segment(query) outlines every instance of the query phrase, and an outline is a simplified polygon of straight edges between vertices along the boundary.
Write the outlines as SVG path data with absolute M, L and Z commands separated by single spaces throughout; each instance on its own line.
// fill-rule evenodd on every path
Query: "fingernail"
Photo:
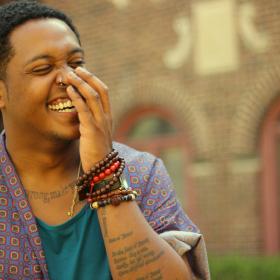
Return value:
M 80 72 L 84 73 L 87 71 L 82 67 L 79 66 L 74 70 Z
M 68 75 L 71 77 L 75 77 L 75 76 L 74 72 L 70 71 L 72 72 L 68 72 Z
M 73 86 L 71 85 L 69 85 L 67 89 L 74 93 L 76 93 L 76 92 Z

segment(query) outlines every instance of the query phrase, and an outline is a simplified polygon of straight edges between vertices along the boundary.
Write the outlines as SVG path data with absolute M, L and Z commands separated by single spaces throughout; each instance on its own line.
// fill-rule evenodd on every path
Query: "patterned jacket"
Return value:
M 38 230 L 35 218 L 29 205 L 25 191 L 17 174 L 14 166 L 5 148 L 5 135 L 2 134 L 0 140 L 0 251 L 0 280 L 25 279 L 49 279 L 47 269 L 47 265 Z M 171 186 L 171 181 L 161 160 L 147 153 L 139 152 L 124 145 L 118 143 L 114 143 L 114 148 L 119 151 L 120 156 L 124 158 L 127 164 L 124 173 L 126 179 L 132 188 L 138 191 L 138 204 L 144 216 L 154 230 L 159 233 L 171 230 L 182 230 L 190 232 L 195 232 L 199 231 L 184 213 L 175 197 L 174 191 Z

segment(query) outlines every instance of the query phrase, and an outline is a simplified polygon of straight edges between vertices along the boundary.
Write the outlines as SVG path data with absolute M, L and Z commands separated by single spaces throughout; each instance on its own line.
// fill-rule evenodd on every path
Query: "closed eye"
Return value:
M 39 75 L 43 75 L 48 73 L 52 70 L 52 66 L 50 65 L 46 65 L 38 67 L 37 67 L 33 69 L 32 68 L 32 73 L 38 74 Z
M 83 60 L 79 60 L 75 61 L 69 62 L 69 66 L 75 69 L 76 68 L 80 66 L 84 66 L 85 65 L 85 61 Z

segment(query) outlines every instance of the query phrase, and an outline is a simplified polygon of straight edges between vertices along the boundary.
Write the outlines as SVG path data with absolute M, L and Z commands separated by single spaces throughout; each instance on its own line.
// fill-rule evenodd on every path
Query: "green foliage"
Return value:
M 217 257 L 211 256 L 213 257 L 209 257 L 209 261 L 211 276 L 212 280 L 280 280 L 280 256 L 276 257 L 259 257 L 231 256 Z

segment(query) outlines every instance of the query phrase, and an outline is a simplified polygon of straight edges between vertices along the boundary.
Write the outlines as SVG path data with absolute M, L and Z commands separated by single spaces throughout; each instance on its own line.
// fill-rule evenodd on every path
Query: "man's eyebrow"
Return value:
M 42 59 L 48 59 L 53 58 L 53 56 L 45 54 L 40 54 L 42 55 L 38 55 L 29 60 L 25 65 L 27 65 L 37 60 Z M 81 48 L 74 48 L 76 49 L 72 49 L 67 55 L 69 56 L 72 55 L 76 53 L 82 53 L 80 54 L 84 55 L 84 50 Z
M 80 54 L 84 55 L 84 50 L 83 49 L 78 47 L 79 48 L 76 48 L 72 50 L 68 53 L 68 55 L 72 55 L 76 53 L 82 53 Z

